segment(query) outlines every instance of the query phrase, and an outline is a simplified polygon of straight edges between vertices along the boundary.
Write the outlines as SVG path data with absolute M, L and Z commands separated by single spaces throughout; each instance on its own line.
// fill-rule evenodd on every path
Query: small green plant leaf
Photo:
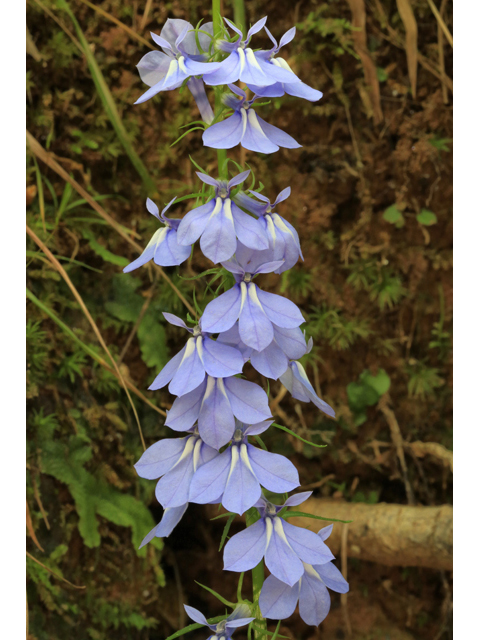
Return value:
M 426 209 L 422 209 L 420 213 L 416 217 L 417 221 L 424 226 L 431 226 L 437 223 L 437 216 L 432 212 Z
M 404 227 L 405 221 L 403 215 L 396 205 L 392 205 L 386 209 L 383 215 L 383 219 L 388 222 L 395 225 L 397 228 Z

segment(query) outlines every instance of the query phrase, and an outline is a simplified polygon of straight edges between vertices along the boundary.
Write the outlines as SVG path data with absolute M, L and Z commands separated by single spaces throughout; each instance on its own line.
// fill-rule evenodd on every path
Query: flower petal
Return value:
M 184 604 L 184 608 L 188 616 L 197 623 L 208 627 L 215 631 L 215 626 L 209 624 L 205 617 L 201 612 L 194 608 Z
M 251 364 L 258 372 L 265 376 L 276 380 L 287 370 L 289 362 L 287 357 L 274 340 L 262 351 L 252 351 L 251 358 Z
M 188 506 L 188 503 L 178 507 L 165 509 L 163 516 L 159 524 L 154 527 L 144 539 L 138 548 L 141 548 L 149 542 L 155 537 L 163 538 L 164 537 L 168 537 L 180 521 L 184 514 Z
M 167 73 L 170 63 L 171 57 L 162 52 L 156 51 L 151 51 L 142 57 L 137 66 L 141 80 L 150 87 L 162 81 Z
M 236 249 L 236 236 L 234 222 L 232 215 L 229 198 L 224 200 L 217 198 L 216 206 L 209 219 L 206 228 L 201 237 L 200 246 L 203 254 L 215 264 L 227 260 L 232 257 Z
M 222 377 L 217 379 L 209 376 L 207 379 L 207 385 L 201 406 L 198 419 L 198 426 L 200 435 L 204 442 L 217 450 L 229 442 L 233 435 L 235 427 L 234 416 L 232 410 Z
M 219 67 L 216 71 L 204 75 L 203 79 L 206 84 L 211 86 L 222 85 L 232 83 L 238 80 L 240 72 L 240 58 L 237 51 L 233 51 L 226 59 L 221 62 Z
M 257 286 L 253 283 L 249 283 L 247 289 L 247 294 L 239 316 L 239 331 L 242 341 L 247 345 L 258 351 L 262 351 L 272 342 L 274 334 L 272 324 L 261 305 L 257 292 Z M 240 283 L 244 286 L 244 283 Z
M 284 456 L 259 449 L 249 444 L 248 447 L 248 454 L 253 472 L 260 483 L 265 489 L 277 493 L 282 493 L 291 491 L 300 485 L 298 472 L 293 463 Z
M 309 530 L 297 527 L 287 522 L 283 522 L 283 527 L 285 535 L 291 547 L 302 561 L 309 564 L 323 564 L 332 560 L 334 557 L 330 550 L 318 535 Z
M 173 430 L 178 431 L 186 431 L 191 428 L 197 419 L 200 411 L 201 403 L 206 387 L 206 380 L 201 385 L 189 393 L 177 398 L 174 402 L 171 408 L 167 413 L 165 424 Z
M 205 229 L 209 219 L 215 207 L 216 201 L 212 199 L 204 205 L 197 207 L 186 214 L 181 221 L 177 231 L 177 241 L 182 245 L 190 245 L 197 241 Z
M 177 316 L 173 314 L 166 312 L 162 312 L 162 314 L 169 324 L 183 328 L 189 330 L 189 329 L 183 320 Z
M 173 395 L 182 396 L 197 388 L 203 381 L 205 377 L 205 370 L 204 365 L 199 355 L 197 347 L 198 341 L 203 342 L 200 336 L 197 338 L 189 338 L 186 344 L 182 360 L 179 365 L 177 370 L 169 385 L 169 390 Z
M 291 586 L 298 582 L 304 573 L 304 568 L 303 564 L 288 542 L 283 529 L 284 521 L 276 516 L 273 520 L 273 530 L 270 542 L 267 548 L 265 556 L 265 564 L 273 575 L 283 582 Z
M 304 334 L 299 327 L 288 329 L 281 327 L 279 327 L 273 324 L 274 330 L 274 338 L 276 343 L 286 356 L 290 359 L 296 360 L 302 357 L 307 351 L 307 347 Z
M 139 257 L 123 269 L 123 273 L 128 273 L 142 266 L 150 261 L 154 256 L 158 246 L 164 239 L 168 229 L 164 227 L 159 228 L 152 237 L 147 246 Z
M 205 369 L 208 375 L 216 377 L 228 377 L 242 372 L 244 361 L 242 354 L 235 348 L 209 338 L 203 338 L 203 352 L 202 356 Z
M 271 574 L 265 581 L 262 587 L 259 600 L 259 604 L 263 617 L 276 620 L 285 619 L 291 616 L 294 612 L 298 601 L 300 590 L 300 582 L 296 583 L 293 587 L 282 582 Z
M 235 323 L 239 315 L 241 304 L 241 294 L 239 285 L 236 285 L 212 301 L 208 304 L 202 316 L 202 329 L 207 332 L 212 333 L 216 333 L 225 331 L 231 328 Z
M 260 125 L 256 112 L 251 108 L 247 110 L 247 123 L 241 139 L 241 143 L 244 148 L 256 152 L 269 154 L 279 150 L 279 146 L 272 141 Z
M 266 420 L 259 423 L 253 424 L 247 426 L 244 433 L 249 436 L 252 435 L 258 435 L 265 432 L 273 422 L 273 420 Z
M 305 391 L 310 400 L 320 409 L 329 416 L 335 417 L 335 412 L 328 404 L 318 397 L 309 380 L 303 367 L 300 362 L 291 362 L 291 368 L 294 378 L 301 384 L 302 384 Z
M 189 496 L 189 501 L 200 504 L 208 504 L 221 497 L 224 492 L 231 464 L 231 448 L 229 448 L 215 458 L 198 469 L 195 473 L 191 482 Z
M 149 390 L 157 390 L 163 387 L 171 381 L 175 374 L 182 361 L 186 348 L 185 346 L 181 351 L 177 354 L 165 365 L 161 371 L 157 376 L 149 387 Z
M 316 565 L 313 567 L 320 577 L 323 583 L 330 589 L 339 593 L 347 593 L 349 590 L 349 585 L 337 567 L 331 562 L 320 565 Z
M 220 149 L 229 149 L 238 145 L 242 138 L 243 132 L 243 124 L 242 117 L 239 112 L 234 112 L 231 116 L 224 120 L 216 123 L 207 128 L 202 135 L 204 146 Z
M 268 238 L 265 230 L 258 219 L 252 217 L 244 212 L 233 202 L 231 208 L 234 221 L 236 234 L 239 240 L 245 245 L 253 249 L 262 250 L 268 249 Z
M 305 99 L 312 102 L 315 102 L 319 100 L 323 97 L 323 93 L 315 89 L 300 81 L 296 83 L 285 83 L 283 86 L 286 93 L 293 96 Z
M 233 413 L 240 421 L 246 424 L 254 424 L 272 417 L 268 405 L 268 398 L 263 389 L 256 384 L 240 378 L 232 377 L 224 379 L 225 386 Z
M 139 460 L 134 466 L 139 476 L 143 478 L 152 480 L 159 478 L 169 471 L 177 462 L 184 450 L 188 436 L 187 438 L 163 439 L 153 444 L 144 452 Z
M 304 318 L 296 305 L 288 299 L 278 295 L 258 290 L 258 297 L 263 308 L 266 314 L 272 322 L 281 327 L 288 328 L 295 328 L 305 322 Z
M 259 521 L 233 536 L 226 544 L 224 552 L 224 569 L 227 570 L 241 572 L 249 570 L 257 566 L 264 555 L 267 543 L 266 529 L 264 520 L 260 519 Z
M 200 448 L 201 444 L 200 438 L 191 437 L 187 441 L 183 452 L 179 460 L 172 469 L 159 480 L 156 486 L 155 493 L 157 499 L 164 508 L 178 507 L 188 502 L 188 498 L 190 485 L 194 472 L 194 466 L 193 461 L 195 448 Z
M 274 126 L 269 124 L 265 121 L 258 115 L 258 121 L 259 125 L 272 144 L 277 145 L 280 147 L 291 149 L 300 148 L 302 147 L 294 138 L 285 132 L 278 128 Z
M 283 506 L 297 506 L 303 503 L 312 495 L 313 491 L 307 491 L 305 492 L 301 492 L 291 496 L 286 500 Z
M 239 446 L 231 445 L 231 464 L 226 482 L 225 490 L 223 494 L 222 503 L 225 509 L 241 515 L 256 503 L 261 494 L 260 484 L 252 470 L 248 457 L 247 447 L 244 443 Z
M 313 626 L 317 626 L 325 619 L 329 612 L 331 603 L 330 596 L 327 589 L 319 580 L 314 577 L 306 570 L 303 578 L 301 584 L 299 602 L 299 609 L 300 615 L 306 623 Z
M 154 262 L 160 266 L 176 266 L 187 260 L 190 255 L 191 250 L 190 246 L 185 246 L 179 245 L 177 237 L 177 231 L 173 229 L 168 229 L 165 236 L 165 240 L 158 245 L 154 257 Z

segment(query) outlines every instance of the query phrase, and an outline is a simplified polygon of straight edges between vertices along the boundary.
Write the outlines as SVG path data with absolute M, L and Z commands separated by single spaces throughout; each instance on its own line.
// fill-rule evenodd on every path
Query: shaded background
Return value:
M 337 410 L 337 421 L 331 421 L 313 407 L 292 400 L 277 381 L 269 386 L 276 420 L 308 439 L 328 447 L 319 450 L 272 428 L 266 438 L 268 447 L 289 456 L 299 469 L 303 485 L 314 485 L 315 497 L 382 508 L 381 503 L 425 507 L 451 504 L 451 367 L 452 261 L 451 144 L 452 140 L 451 49 L 427 0 L 246 1 L 247 22 L 269 15 L 268 27 L 277 38 L 295 23 L 298 33 L 284 55 L 303 80 L 325 94 L 315 105 L 286 96 L 260 108 L 263 118 L 289 132 L 304 146 L 264 156 L 234 149 L 229 156 L 249 162 L 271 198 L 290 183 L 292 195 L 279 211 L 299 230 L 305 261 L 283 276 L 264 275 L 261 286 L 294 299 L 308 317 L 307 331 L 315 339 L 314 351 L 305 358 L 306 369 L 321 396 Z M 161 311 L 186 314 L 178 292 L 191 303 L 193 287 L 202 306 L 206 279 L 187 280 L 211 266 L 196 249 L 193 262 L 165 270 L 166 278 L 149 266 L 124 277 L 121 269 L 139 254 L 125 238 L 144 246 L 157 226 L 143 205 L 148 191 L 161 207 L 172 198 L 199 189 L 189 155 L 207 171 L 215 173 L 215 152 L 202 146 L 200 131 L 192 132 L 171 148 L 180 128 L 199 117 L 189 92 L 169 92 L 135 108 L 132 104 L 144 90 L 134 66 L 148 50 L 149 30 L 159 32 L 167 17 L 210 20 L 208 2 L 85 1 L 27 0 L 27 104 L 30 145 L 27 151 L 27 222 L 64 268 L 130 386 L 147 445 L 169 434 L 157 409 L 166 410 L 173 400 L 166 391 L 145 391 L 157 372 L 185 341 L 181 331 L 164 323 Z M 179 605 L 185 601 L 215 616 L 223 607 L 194 581 L 202 582 L 233 600 L 238 576 L 223 572 L 218 548 L 222 527 L 205 508 L 193 504 L 171 538 L 136 553 L 137 545 L 162 514 L 153 494 L 155 483 L 138 479 L 132 465 L 143 451 L 131 406 L 82 308 L 47 254 L 28 239 L 28 425 L 27 550 L 36 560 L 28 559 L 29 634 L 31 638 L 162 639 L 187 623 Z M 297 614 L 282 625 L 281 634 L 299 640 L 346 638 L 439 639 L 451 637 L 451 575 L 443 568 L 405 567 L 400 553 L 395 567 L 382 564 L 372 548 L 348 551 L 341 556 L 352 588 L 346 604 L 332 593 L 332 611 L 320 630 L 305 626 Z M 451 31 L 451 2 L 436 3 Z M 189 210 L 185 201 L 174 209 L 176 217 Z M 269 41 L 259 33 L 254 45 L 268 47 Z M 224 15 L 233 19 L 232 5 L 224 1 Z M 205 638 L 205 632 L 193 632 L 186 638 Z M 250 367 L 246 376 L 262 383 Z

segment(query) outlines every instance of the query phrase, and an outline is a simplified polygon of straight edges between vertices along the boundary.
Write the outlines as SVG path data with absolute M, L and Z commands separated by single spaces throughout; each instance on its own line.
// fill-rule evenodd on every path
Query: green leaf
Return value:
M 273 426 L 286 432 L 305 443 L 317 448 L 324 448 L 328 445 L 320 445 L 307 440 L 303 438 L 288 428 L 282 425 L 276 424 L 278 423 L 273 423 L 272 427 Z
M 386 209 L 383 215 L 383 219 L 388 222 L 395 225 L 397 228 L 404 227 L 405 221 L 403 215 L 396 205 L 392 205 Z
M 380 397 L 373 387 L 360 382 L 353 382 L 347 385 L 347 394 L 349 406 L 353 411 L 360 410 L 368 406 L 372 406 L 376 404 Z
M 309 514 L 304 512 L 288 511 L 282 514 L 282 518 L 286 519 L 292 517 L 304 517 L 326 521 L 330 522 L 349 523 L 353 521 L 347 521 L 318 516 L 313 514 Z
M 420 213 L 416 217 L 417 221 L 424 226 L 431 226 L 437 223 L 437 216 L 432 212 L 426 209 L 422 209 Z
M 143 360 L 148 367 L 154 367 L 159 370 L 169 361 L 169 355 L 167 347 L 167 338 L 164 326 L 158 321 L 157 316 L 154 310 L 148 309 L 138 328 L 137 335 L 139 342 Z
M 184 634 L 197 629 L 204 627 L 205 626 L 198 623 L 194 623 L 185 627 L 171 635 L 165 640 L 174 640 L 180 637 Z M 225 616 L 216 616 L 218 617 L 207 619 L 210 624 L 214 624 L 219 622 L 225 619 Z
M 221 551 L 228 535 L 231 525 L 233 522 L 236 516 L 236 514 L 231 514 L 228 519 L 227 523 L 225 525 L 222 535 L 219 548 L 219 551 Z
M 360 375 L 360 380 L 371 387 L 377 392 L 379 396 L 383 395 L 389 390 L 391 382 L 390 378 L 384 369 L 379 369 L 376 376 L 373 376 L 367 369 Z
M 91 249 L 105 261 L 112 263 L 117 266 L 124 267 L 129 264 L 129 260 L 125 257 L 114 254 L 107 249 L 97 241 L 93 233 L 86 229 L 82 229 L 82 234 L 84 238 L 88 240 L 88 243 Z
M 137 549 L 148 531 L 155 525 L 153 518 L 147 507 L 133 496 L 121 492 L 103 480 L 97 478 L 86 470 L 83 465 L 92 457 L 92 450 L 82 436 L 70 436 L 67 444 L 51 439 L 40 439 L 40 465 L 42 472 L 53 477 L 67 485 L 74 501 L 79 519 L 78 528 L 86 546 L 91 548 L 98 547 L 101 541 L 97 516 L 101 516 L 119 526 L 132 527 L 132 544 Z M 153 542 L 157 548 L 162 548 L 163 544 L 157 537 Z M 137 551 L 138 555 L 145 556 L 146 550 L 142 549 Z
M 236 605 L 235 604 L 235 603 L 229 601 L 222 597 L 222 596 L 212 589 L 204 585 L 197 581 L 195 581 L 196 583 L 197 584 L 206 590 L 213 595 L 220 601 L 227 606 L 232 608 L 234 609 Z

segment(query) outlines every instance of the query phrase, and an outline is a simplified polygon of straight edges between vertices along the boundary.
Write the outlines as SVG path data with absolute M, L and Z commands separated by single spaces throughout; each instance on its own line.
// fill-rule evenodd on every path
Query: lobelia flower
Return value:
M 313 402 L 318 408 L 331 417 L 335 417 L 335 412 L 328 404 L 318 397 L 308 378 L 304 368 L 300 362 L 296 361 L 290 361 L 289 365 L 285 373 L 280 376 L 280 380 L 294 398 L 306 402 Z M 311 350 L 311 342 L 309 346 Z
M 255 369 L 264 376 L 277 380 L 287 370 L 290 359 L 297 359 L 302 357 L 308 350 L 304 334 L 300 328 L 287 329 L 279 327 L 272 323 L 274 336 L 272 341 L 263 351 L 258 351 L 247 346 L 241 340 L 237 321 L 232 328 L 225 332 L 220 333 L 216 341 L 233 346 L 239 350 L 243 355 L 245 361 L 249 360 Z
M 224 120 L 216 123 L 207 128 L 202 135 L 204 145 L 210 147 L 218 149 L 229 149 L 239 144 L 249 150 L 267 154 L 278 151 L 280 147 L 293 149 L 302 147 L 295 139 L 280 129 L 266 122 L 251 108 L 258 96 L 254 96 L 253 100 L 247 100 L 245 92 L 234 85 L 228 84 L 230 90 L 238 96 L 226 95 L 223 99 L 224 104 L 233 110 L 233 114 Z
M 237 238 L 244 244 L 253 249 L 263 250 L 268 248 L 268 239 L 264 229 L 257 219 L 243 212 L 230 198 L 230 192 L 233 187 L 242 183 L 248 176 L 251 171 L 245 171 L 228 181 L 224 180 L 216 180 L 203 173 L 197 172 L 198 177 L 205 183 L 215 188 L 215 195 L 209 202 L 192 210 L 185 215 L 179 225 L 177 239 L 180 244 L 189 246 L 195 242 L 201 237 L 200 246 L 204 255 L 215 263 L 227 260 L 232 257 L 236 250 Z
M 267 578 L 263 585 L 259 600 L 260 609 L 264 617 L 278 620 L 290 617 L 293 613 L 298 602 L 300 615 L 307 624 L 317 626 L 325 619 L 330 609 L 331 602 L 328 589 L 341 593 L 347 593 L 349 589 L 349 584 L 331 561 L 320 565 L 313 565 L 305 564 L 305 571 L 299 582 L 292 586 L 285 584 L 272 575 Z M 328 538 L 332 530 L 333 524 L 318 531 L 318 535 L 323 541 Z
M 277 515 L 285 506 L 295 506 L 301 504 L 310 496 L 312 492 L 303 492 L 290 497 L 280 506 L 272 504 L 262 497 L 255 505 L 260 514 L 260 519 L 254 524 L 232 537 L 225 546 L 224 557 L 224 569 L 239 572 L 247 571 L 255 567 L 265 556 L 265 563 L 272 574 L 282 582 L 291 586 L 295 585 L 303 575 L 305 571 L 304 563 L 316 565 L 325 563 L 335 558 L 320 537 L 308 530 L 290 524 Z
M 153 41 L 162 48 L 163 52 L 157 51 L 149 52 L 142 58 L 137 66 L 141 78 L 150 88 L 134 104 L 141 104 L 151 98 L 161 91 L 176 89 L 182 85 L 184 81 L 192 77 L 215 71 L 221 64 L 205 62 L 208 56 L 200 51 L 197 45 L 195 37 L 197 34 L 201 48 L 208 50 L 213 34 L 213 24 L 209 23 L 202 26 L 202 31 L 208 31 L 212 36 L 206 34 L 199 31 L 195 35 L 195 29 L 190 23 L 179 19 L 168 19 L 159 36 L 151 32 Z
M 242 31 L 226 18 L 223 20 L 240 36 L 235 42 L 219 41 L 217 48 L 230 54 L 220 64 L 219 68 L 204 76 L 204 80 L 207 85 L 221 85 L 233 83 L 239 80 L 248 84 L 251 83 L 262 86 L 266 86 L 278 82 L 289 82 L 293 83 L 300 82 L 290 69 L 285 69 L 281 65 L 273 64 L 268 56 L 258 55 L 265 52 L 255 52 L 248 46 L 252 36 L 261 30 L 268 19 L 264 17 L 253 25 L 249 30 L 244 41 Z
M 168 218 L 164 215 L 176 198 L 172 199 L 160 214 L 157 205 L 148 197 L 146 202 L 147 210 L 161 222 L 163 222 L 165 226 L 156 231 L 140 257 L 135 260 L 123 269 L 123 273 L 128 273 L 149 262 L 152 258 L 157 265 L 164 266 L 173 266 L 181 264 L 190 256 L 191 248 L 183 245 L 179 245 L 177 241 L 177 229 L 181 221 L 179 220 Z
M 228 448 L 197 471 L 191 480 L 189 501 L 204 504 L 220 499 L 225 509 L 241 515 L 258 501 L 261 495 L 261 485 L 268 490 L 277 493 L 289 492 L 300 485 L 297 469 L 286 457 L 257 448 L 248 442 L 248 436 L 258 435 L 266 431 L 273 421 L 269 420 L 253 425 L 247 425 L 237 422 L 233 438 Z
M 177 398 L 168 412 L 165 424 L 175 431 L 185 431 L 191 428 L 198 419 L 198 429 L 202 440 L 210 446 L 218 450 L 232 439 L 235 429 L 235 417 L 240 421 L 247 424 L 255 424 L 272 418 L 268 403 L 268 398 L 263 389 L 254 383 L 237 377 L 217 378 L 208 376 L 201 385 L 189 393 Z
M 198 469 L 218 455 L 217 451 L 206 444 L 201 438 L 197 428 L 192 428 L 186 437 L 171 439 L 163 439 L 150 446 L 142 455 L 138 462 L 134 466 L 139 476 L 146 479 L 159 479 L 155 492 L 156 498 L 165 509 L 185 507 L 188 502 L 188 498 L 191 480 Z
M 198 387 L 204 380 L 206 375 L 222 378 L 231 376 L 242 372 L 244 361 L 242 354 L 236 348 L 211 339 L 208 334 L 202 331 L 202 318 L 196 327 L 188 328 L 184 321 L 171 313 L 162 313 L 169 323 L 186 329 L 192 336 L 187 341 L 186 346 L 168 362 L 149 387 L 150 390 L 157 390 L 169 383 L 169 392 L 175 395 L 182 396 Z
M 260 97 L 281 97 L 286 93 L 293 96 L 303 98 L 312 102 L 322 99 L 323 93 L 310 87 L 301 81 L 297 78 L 296 82 L 280 82 L 267 86 L 263 85 L 249 84 L 249 88 Z M 274 58 L 280 49 L 291 41 L 295 35 L 296 29 L 294 27 L 287 31 L 282 37 L 279 44 L 267 28 L 265 26 L 265 30 L 275 46 L 268 52 L 262 51 L 257 53 L 257 57 L 269 62 L 276 67 L 293 73 L 287 62 L 281 57 Z
M 239 319 L 239 334 L 244 344 L 258 351 L 264 350 L 272 341 L 274 337 L 273 324 L 286 329 L 293 329 L 303 323 L 304 319 L 298 307 L 291 301 L 281 296 L 260 290 L 251 280 L 256 274 L 274 272 L 280 265 L 280 261 L 267 262 L 270 251 L 252 251 L 238 242 L 235 260 L 222 263 L 223 267 L 235 275 L 236 283 L 232 288 L 209 303 L 205 309 L 202 319 L 202 328 L 211 333 L 219 333 L 229 330 Z
M 238 205 L 246 209 L 257 216 L 268 237 L 269 248 L 272 253 L 272 260 L 284 260 L 283 264 L 274 272 L 279 274 L 293 267 L 297 263 L 299 256 L 303 260 L 298 233 L 291 224 L 277 213 L 273 211 L 279 203 L 287 199 L 291 193 L 290 186 L 282 190 L 273 203 L 265 196 L 255 191 L 248 191 L 259 200 L 248 197 L 246 193 L 240 192 L 234 197 Z
M 209 624 L 204 615 L 196 609 L 187 605 L 183 605 L 188 616 L 197 623 L 206 626 L 212 631 L 214 635 L 210 636 L 208 640 L 230 640 L 231 636 L 237 628 L 244 626 L 255 620 L 255 617 L 249 617 L 250 610 L 247 604 L 242 604 L 237 606 L 233 612 L 227 618 L 216 624 Z

